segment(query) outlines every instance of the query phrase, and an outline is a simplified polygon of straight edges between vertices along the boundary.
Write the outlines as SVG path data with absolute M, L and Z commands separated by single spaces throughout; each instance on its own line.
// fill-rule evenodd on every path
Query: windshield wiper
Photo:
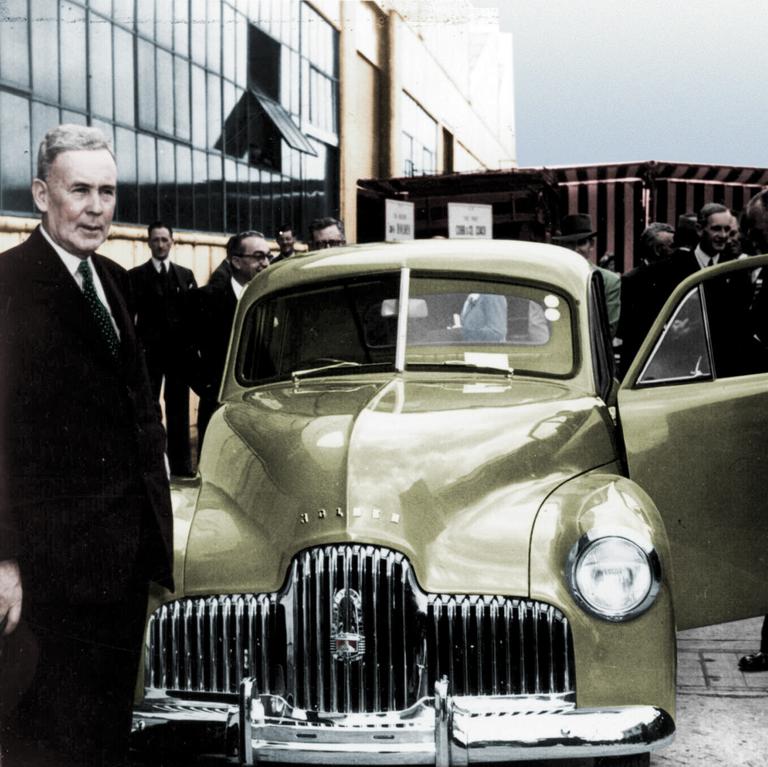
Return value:
M 501 375 L 511 378 L 514 373 L 514 369 L 484 365 L 458 360 L 450 360 L 439 362 L 425 362 L 407 363 L 406 368 L 427 368 L 432 367 L 441 368 L 448 367 L 469 370 L 473 372 Z
M 328 371 L 341 368 L 356 367 L 362 366 L 359 362 L 340 360 L 329 360 L 327 364 L 307 369 L 293 371 L 291 375 L 295 384 L 300 378 L 310 377 Z

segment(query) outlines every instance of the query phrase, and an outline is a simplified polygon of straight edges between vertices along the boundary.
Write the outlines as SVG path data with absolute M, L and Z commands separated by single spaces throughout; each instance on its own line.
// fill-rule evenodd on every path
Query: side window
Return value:
M 649 385 L 663 383 L 683 383 L 700 380 L 721 379 L 764 372 L 768 372 L 768 300 L 768 294 L 755 296 L 755 283 L 749 270 L 730 271 L 711 279 L 704 280 L 683 298 L 661 336 L 638 380 L 638 385 Z
M 609 330 L 603 282 L 598 271 L 594 269 L 590 285 L 589 307 L 592 356 L 593 367 L 597 391 L 605 402 L 609 398 L 615 375 L 615 364 L 611 337 Z
M 701 379 L 708 380 L 712 378 L 712 369 L 705 327 L 700 285 L 686 295 L 665 327 L 661 337 L 637 381 L 641 385 L 675 382 L 685 382 Z

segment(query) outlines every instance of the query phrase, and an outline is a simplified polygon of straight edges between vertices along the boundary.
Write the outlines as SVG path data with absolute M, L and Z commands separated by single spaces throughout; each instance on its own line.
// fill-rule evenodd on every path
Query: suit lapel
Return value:
M 73 335 L 82 337 L 97 356 L 114 366 L 115 362 L 109 351 L 81 289 L 58 255 L 38 229 L 32 233 L 27 241 L 32 252 L 32 258 L 36 261 L 31 277 L 40 300 L 53 309 L 62 325 L 68 327 Z M 103 286 L 104 284 L 104 270 L 96 267 Z M 122 327 L 118 324 L 122 334 Z M 106 288 L 109 302 L 109 294 Z

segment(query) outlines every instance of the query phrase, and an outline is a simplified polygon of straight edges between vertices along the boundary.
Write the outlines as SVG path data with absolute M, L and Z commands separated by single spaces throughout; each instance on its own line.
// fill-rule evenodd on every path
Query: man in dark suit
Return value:
M 185 327 L 183 305 L 187 292 L 197 286 L 192 270 L 171 262 L 169 255 L 173 245 L 173 229 L 159 220 L 148 226 L 148 243 L 152 256 L 147 262 L 130 270 L 129 274 L 136 319 L 136 332 L 144 348 L 153 393 L 158 402 L 163 381 L 166 425 L 168 436 L 168 454 L 171 473 L 178 476 L 188 476 L 192 474 L 189 435 L 189 389 L 188 382 L 190 358 L 189 328 Z
M 680 282 L 698 270 L 730 260 L 734 257 L 728 246 L 734 217 L 728 208 L 718 203 L 708 203 L 699 211 L 697 221 L 698 243 L 693 249 L 679 248 L 668 257 L 648 266 L 643 275 L 642 284 L 634 291 L 638 298 L 632 301 L 621 323 L 623 333 L 622 358 L 622 367 L 625 372 L 661 308 Z M 743 278 L 734 278 L 722 281 L 711 288 L 720 294 L 723 308 L 731 301 L 739 307 L 749 300 L 746 296 L 750 289 Z M 638 301 L 645 301 L 645 307 L 640 310 L 636 309 Z M 727 297 L 721 287 L 727 284 Z
M 656 283 L 659 272 L 657 265 L 664 262 L 672 253 L 672 244 L 675 232 L 670 225 L 660 222 L 653 222 L 644 229 L 639 240 L 639 264 L 621 276 L 621 310 L 617 335 L 622 341 L 620 349 L 620 375 L 624 375 L 664 302 L 659 303 L 661 294 Z
M 213 282 L 204 287 L 190 292 L 189 299 L 190 324 L 194 327 L 198 355 L 197 392 L 200 397 L 198 412 L 198 445 L 201 450 L 207 425 L 218 404 L 218 394 L 221 383 L 237 302 L 248 282 L 270 265 L 270 248 L 263 234 L 249 229 L 231 237 L 227 244 L 227 258 L 232 276 L 228 282 Z
M 164 463 L 164 435 L 126 298 L 129 288 L 127 271 L 95 251 L 108 235 L 115 204 L 117 169 L 110 145 L 98 129 L 65 124 L 49 131 L 41 144 L 32 192 L 43 223 L 20 245 L 0 255 L 0 511 L 0 625 L 8 636 L 23 622 L 36 637 L 40 657 L 35 676 L 16 709 L 0 726 L 3 766 L 121 765 L 127 749 L 133 695 L 143 633 L 149 580 L 172 587 L 172 520 L 169 488 Z
M 272 261 L 272 263 L 277 263 L 292 257 L 295 253 L 295 238 L 292 224 L 282 224 L 279 228 L 275 239 L 279 249 L 279 253 Z

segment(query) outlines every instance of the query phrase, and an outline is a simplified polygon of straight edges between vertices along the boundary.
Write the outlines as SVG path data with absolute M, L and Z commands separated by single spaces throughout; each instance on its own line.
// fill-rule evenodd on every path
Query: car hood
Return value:
M 527 594 L 529 541 L 537 510 L 552 490 L 571 477 L 616 459 L 607 410 L 601 401 L 557 382 L 516 379 L 490 383 L 395 379 L 384 382 L 313 382 L 257 389 L 220 409 L 210 424 L 201 463 L 203 482 L 190 532 L 183 572 L 185 593 L 275 591 L 283 584 L 291 558 L 303 548 L 331 543 L 356 542 L 389 547 L 406 553 L 424 590 L 437 592 Z

